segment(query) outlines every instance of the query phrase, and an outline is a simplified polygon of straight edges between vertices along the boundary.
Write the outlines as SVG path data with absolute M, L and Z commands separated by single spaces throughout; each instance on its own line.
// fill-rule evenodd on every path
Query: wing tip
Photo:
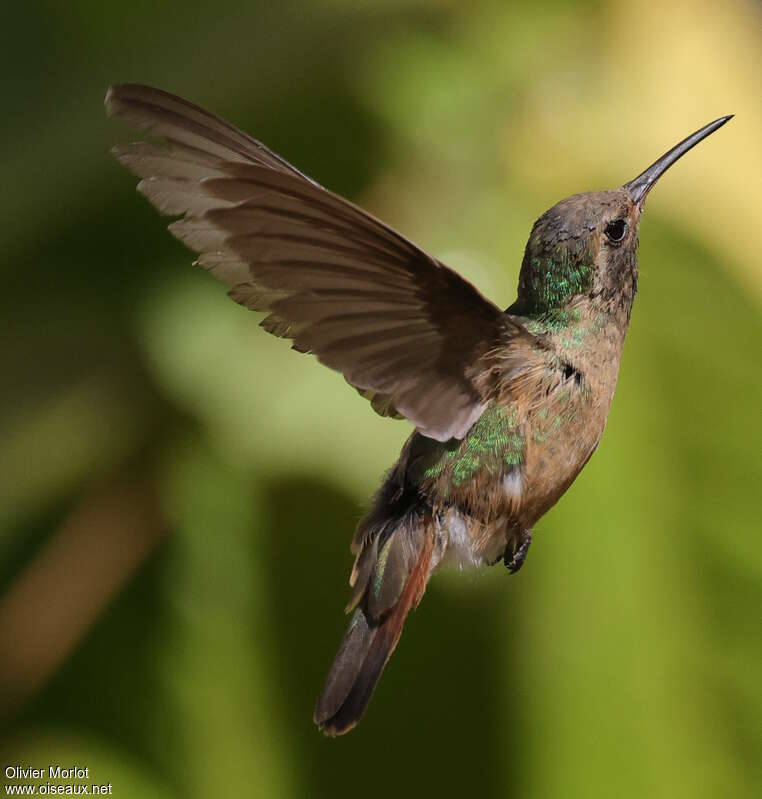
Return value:
M 107 116 L 112 117 L 118 117 L 125 113 L 129 104 L 151 101 L 158 102 L 163 98 L 174 99 L 173 95 L 151 86 L 130 82 L 126 83 L 109 84 L 104 99 L 104 104 Z
M 116 85 L 109 85 L 104 98 L 104 105 L 107 116 L 111 117 L 115 115 L 116 111 L 116 97 L 118 86 Z
M 104 105 L 110 117 L 118 113 L 125 100 L 129 99 L 129 95 L 137 90 L 147 89 L 150 87 L 144 87 L 138 84 L 128 83 L 115 83 L 108 86 L 104 100 Z

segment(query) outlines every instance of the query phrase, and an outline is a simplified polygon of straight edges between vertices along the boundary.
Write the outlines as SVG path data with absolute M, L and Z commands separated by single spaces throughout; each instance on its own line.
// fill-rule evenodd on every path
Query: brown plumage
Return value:
M 181 217 L 170 225 L 171 232 L 199 254 L 198 262 L 225 284 L 235 302 L 265 314 L 261 327 L 338 371 L 383 415 L 407 418 L 415 428 L 355 533 L 350 624 L 315 709 L 315 722 L 330 736 L 346 732 L 358 722 L 399 639 L 406 616 L 419 603 L 430 577 L 442 563 L 476 566 L 503 559 L 512 572 L 520 568 L 527 554 L 533 525 L 565 492 L 594 451 L 602 435 L 616 383 L 619 361 L 637 286 L 637 233 L 646 194 L 661 174 L 685 152 L 728 120 L 724 117 L 694 133 L 621 189 L 573 196 L 552 207 L 534 225 L 522 264 L 517 301 L 504 313 L 457 274 L 363 210 L 323 188 L 248 135 L 186 101 L 157 89 L 129 84 L 111 88 L 106 97 L 107 112 L 146 132 L 154 140 L 115 148 L 116 157 L 141 178 L 138 188 L 161 213 Z
M 201 255 L 197 261 L 229 287 L 231 298 L 251 309 L 270 312 L 262 324 L 268 332 L 293 339 L 295 350 L 314 352 L 320 361 L 341 372 L 353 386 L 380 396 L 424 433 L 440 440 L 463 436 L 483 408 L 483 399 L 469 369 L 499 336 L 502 312 L 479 294 L 473 286 L 372 216 L 323 188 L 250 137 L 180 98 L 144 86 L 124 85 L 111 89 L 105 99 L 108 112 L 163 140 L 163 144 L 141 143 L 114 148 L 115 156 L 142 179 L 137 187 L 161 213 L 185 217 L 169 226 L 172 233 Z
M 385 585 L 377 592 L 361 582 L 362 589 L 353 603 L 368 597 L 364 607 L 355 608 L 345 637 L 335 659 L 314 712 L 314 722 L 328 735 L 342 734 L 354 727 L 361 717 L 371 697 L 377 682 L 400 637 L 405 620 L 410 610 L 417 606 L 424 593 L 431 570 L 433 553 L 436 545 L 435 534 L 430 520 L 421 520 L 410 530 L 419 540 L 400 542 L 399 533 L 389 539 L 386 545 L 403 563 L 386 563 L 384 570 Z

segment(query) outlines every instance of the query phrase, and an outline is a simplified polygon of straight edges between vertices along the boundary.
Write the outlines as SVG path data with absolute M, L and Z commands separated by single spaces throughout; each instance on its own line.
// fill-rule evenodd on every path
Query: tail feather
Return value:
M 325 734 L 335 736 L 348 732 L 358 723 L 365 711 L 378 681 L 399 640 L 407 614 L 417 606 L 424 593 L 430 573 L 434 544 L 433 530 L 430 525 L 418 520 L 415 539 L 419 542 L 418 551 L 408 560 L 403 553 L 411 552 L 410 530 L 401 525 L 390 534 L 390 538 L 405 536 L 405 540 L 386 540 L 380 548 L 368 550 L 374 553 L 375 561 L 371 569 L 365 593 L 355 610 L 340 648 L 332 665 L 315 709 L 314 721 Z M 394 603 L 383 615 L 375 616 L 370 609 L 379 606 L 379 598 L 394 595 Z M 393 590 L 398 584 L 400 588 L 398 593 Z
M 314 722 L 323 729 L 325 724 L 337 715 L 356 682 L 376 632 L 370 627 L 367 617 L 361 608 L 357 608 L 353 615 L 338 652 L 334 660 L 314 712 Z

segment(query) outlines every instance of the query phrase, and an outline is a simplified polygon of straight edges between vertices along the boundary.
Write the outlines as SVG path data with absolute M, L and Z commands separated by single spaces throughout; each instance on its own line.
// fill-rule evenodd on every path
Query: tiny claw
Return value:
M 531 530 L 523 530 L 517 544 L 510 553 L 506 551 L 503 560 L 510 573 L 514 574 L 519 571 L 526 559 L 532 540 Z

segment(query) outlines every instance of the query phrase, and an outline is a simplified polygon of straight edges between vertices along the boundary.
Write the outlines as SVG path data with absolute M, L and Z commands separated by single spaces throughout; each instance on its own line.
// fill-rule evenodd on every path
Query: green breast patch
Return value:
M 426 460 L 422 473 L 423 479 L 432 481 L 446 475 L 454 485 L 459 485 L 473 478 L 486 469 L 490 474 L 497 474 L 523 462 L 525 446 L 525 436 L 518 424 L 516 409 L 491 406 L 487 408 L 463 440 L 440 444 L 432 449 Z

